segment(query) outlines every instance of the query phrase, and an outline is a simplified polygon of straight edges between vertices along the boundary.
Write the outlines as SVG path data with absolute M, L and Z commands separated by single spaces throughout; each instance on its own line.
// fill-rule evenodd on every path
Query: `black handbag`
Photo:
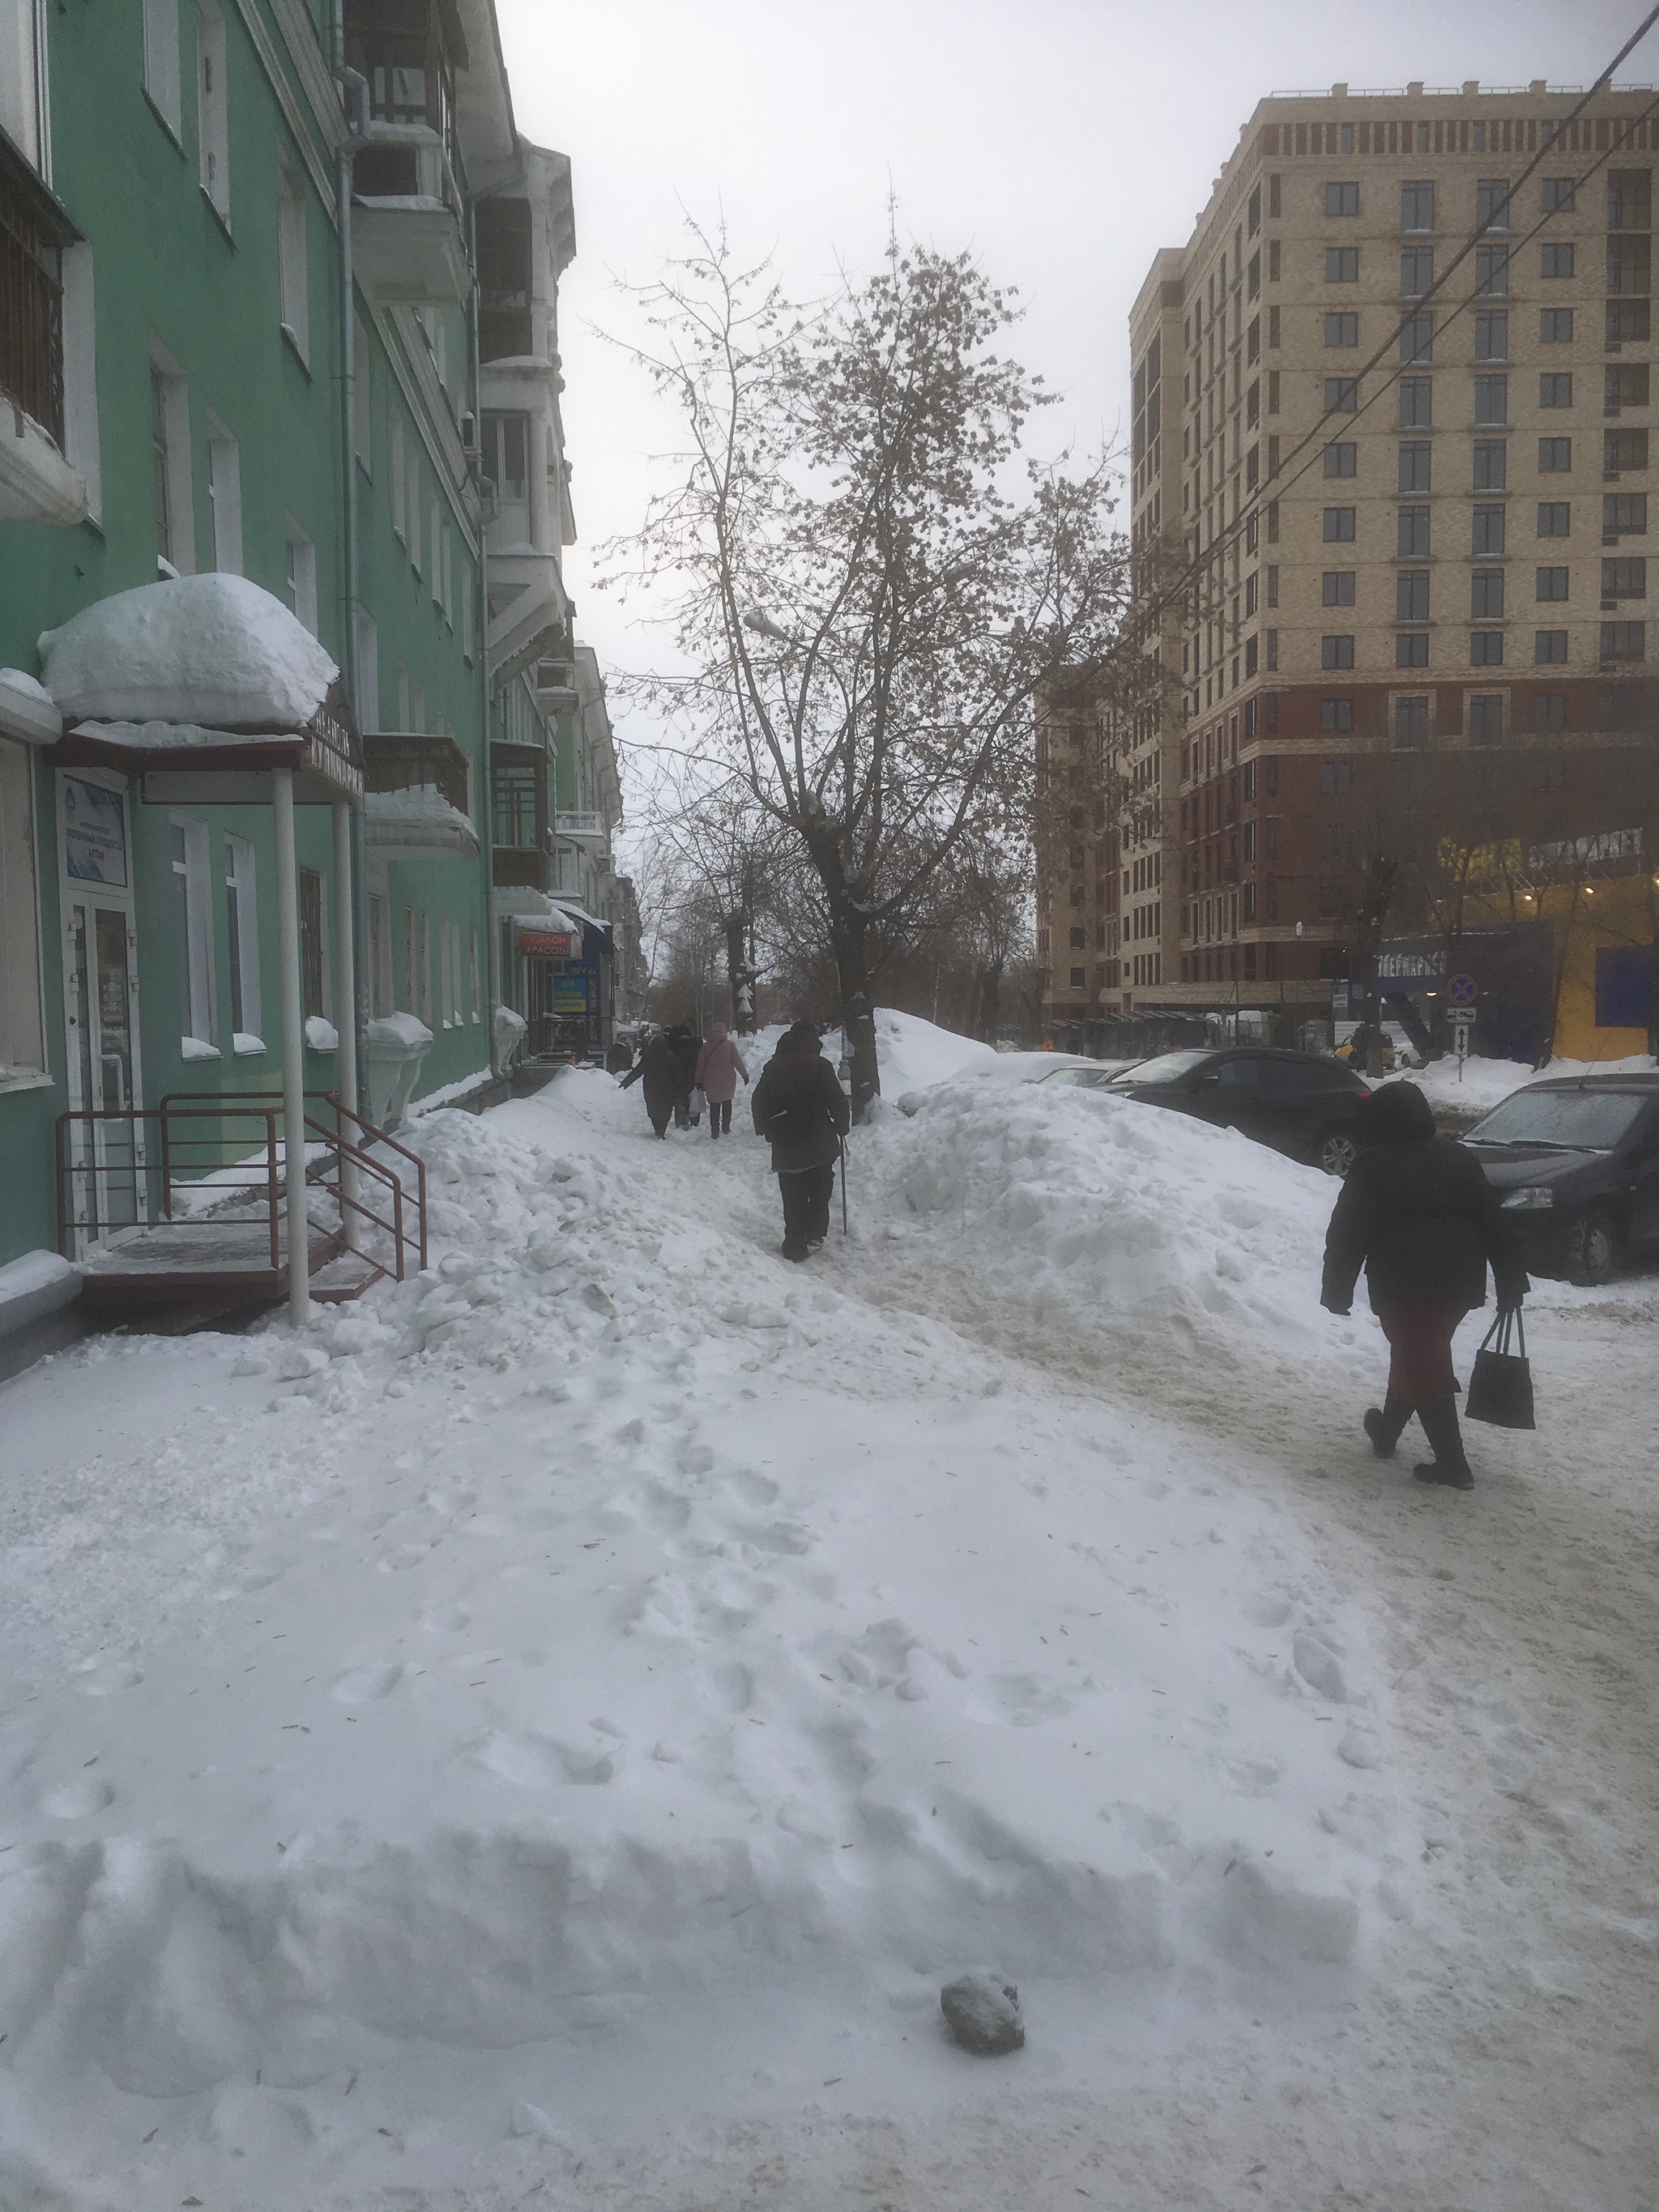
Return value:
M 1475 1357 L 1465 1403 L 1467 1418 L 1508 1429 L 1529 1430 L 1535 1428 L 1534 1392 L 1519 1307 L 1501 1309 Z

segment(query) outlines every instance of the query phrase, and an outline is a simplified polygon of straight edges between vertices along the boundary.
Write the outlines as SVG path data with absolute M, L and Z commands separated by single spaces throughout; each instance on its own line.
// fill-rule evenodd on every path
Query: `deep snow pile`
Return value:
M 879 1315 L 825 1275 L 800 1276 L 767 1256 L 774 1226 L 759 1158 L 650 1145 L 635 1095 L 573 1073 L 533 1103 L 423 1121 L 438 1262 L 428 1275 L 293 1334 L 185 1344 L 103 1341 L 37 1370 L 9 1394 L 0 1646 L 10 1691 L 0 1730 L 0 1986 L 8 1993 L 0 2202 L 54 2188 L 73 2206 L 378 2202 L 450 2203 L 446 2187 L 526 2178 L 640 2116 L 729 2094 L 749 2009 L 786 2002 L 820 2043 L 857 2021 L 872 2098 L 905 2098 L 937 2067 L 936 1988 L 966 1964 L 1022 1978 L 1104 1977 L 1094 2013 L 1121 2035 L 1144 2004 L 1200 2011 L 1273 1985 L 1334 2002 L 1412 1899 L 1420 1844 L 1387 1776 L 1387 1724 L 1360 1616 L 1322 1585 L 1291 1522 L 1157 1422 L 1018 1388 L 1020 1374 L 915 1315 Z M 1144 1143 L 1119 1141 L 1117 1114 L 965 1083 L 873 1132 L 861 1163 L 896 1208 L 921 1207 L 939 1251 L 1041 1298 L 1057 1276 L 1249 1328 L 1255 1292 L 1235 1274 L 1206 1300 L 1201 1270 L 1243 1242 L 1272 1268 L 1309 1208 L 1297 1172 L 1254 1150 L 1257 1196 L 1213 1133 L 1143 1110 Z M 1160 1205 L 1209 1239 L 1172 1272 Z

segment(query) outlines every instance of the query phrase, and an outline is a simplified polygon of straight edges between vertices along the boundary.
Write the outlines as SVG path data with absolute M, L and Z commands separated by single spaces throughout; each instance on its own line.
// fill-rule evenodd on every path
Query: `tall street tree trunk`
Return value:
M 802 825 L 801 829 L 823 890 L 842 1006 L 843 1030 L 851 1066 L 852 1118 L 860 1122 L 880 1089 L 868 951 L 868 921 L 855 884 L 848 878 L 835 826 L 820 816 Z
M 1378 972 L 1381 951 L 1388 915 L 1401 865 L 1397 860 L 1379 853 L 1370 864 L 1359 910 L 1355 964 L 1364 988 L 1360 1021 L 1366 1046 L 1366 1071 L 1375 1077 L 1382 1073 L 1382 1032 Z
M 749 956 L 749 932 L 751 917 L 744 908 L 723 916 L 728 985 L 732 1016 L 732 1028 L 741 1036 L 753 1034 L 756 1027 L 755 1007 L 756 970 Z

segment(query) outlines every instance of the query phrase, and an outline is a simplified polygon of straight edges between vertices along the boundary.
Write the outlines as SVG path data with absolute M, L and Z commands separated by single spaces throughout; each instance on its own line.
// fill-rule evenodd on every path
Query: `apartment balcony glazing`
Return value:
M 452 8 L 439 9 L 429 0 L 356 0 L 347 10 L 348 64 L 362 73 L 369 85 L 369 143 L 356 156 L 354 176 L 356 253 L 362 279 L 381 300 L 407 304 L 464 303 L 470 295 L 471 279 L 462 229 L 462 197 L 455 177 L 455 67 L 460 36 Z
M 365 834 L 368 845 L 398 860 L 477 859 L 479 840 L 471 811 L 467 756 L 450 738 L 398 732 L 368 734 L 363 739 L 366 764 Z
M 548 804 L 548 763 L 544 749 L 498 743 L 492 746 L 493 848 L 492 880 L 496 889 L 529 889 L 545 894 L 552 885 L 550 860 L 550 828 Z
M 21 155 L 0 133 L 0 520 L 30 520 L 66 525 L 80 521 L 86 513 L 86 485 L 64 457 L 64 395 L 61 252 L 80 237 L 72 222 Z

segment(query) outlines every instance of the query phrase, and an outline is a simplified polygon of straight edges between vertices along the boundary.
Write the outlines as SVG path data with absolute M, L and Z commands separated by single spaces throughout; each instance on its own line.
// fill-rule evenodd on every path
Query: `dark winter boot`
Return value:
M 1436 1457 L 1432 1462 L 1417 1465 L 1413 1469 L 1414 1478 L 1421 1482 L 1460 1489 L 1472 1487 L 1474 1480 L 1464 1453 L 1455 1401 L 1449 1398 L 1437 1404 L 1418 1408 L 1419 1415 Z
M 1379 1459 L 1389 1459 L 1394 1456 L 1399 1438 L 1410 1417 L 1411 1409 L 1390 1391 L 1382 1408 L 1368 1408 L 1363 1417 L 1363 1426 L 1371 1443 L 1374 1455 Z

